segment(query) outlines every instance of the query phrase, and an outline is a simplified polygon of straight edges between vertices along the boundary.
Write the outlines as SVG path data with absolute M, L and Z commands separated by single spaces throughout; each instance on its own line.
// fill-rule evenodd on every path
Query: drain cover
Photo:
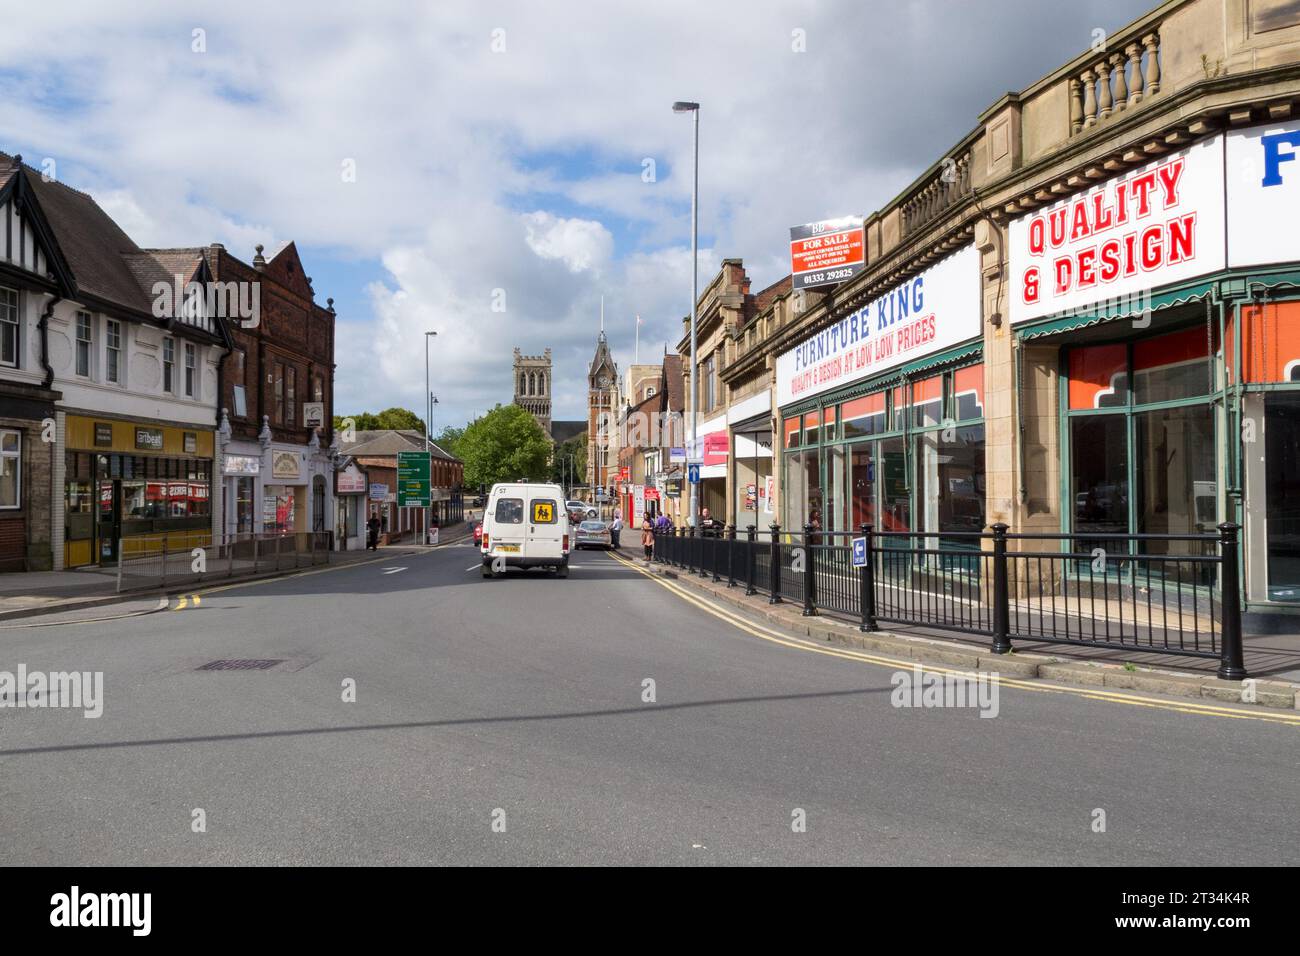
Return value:
M 202 671 L 235 670 L 266 670 L 284 662 L 284 659 L 223 659 L 209 662 L 195 669 Z

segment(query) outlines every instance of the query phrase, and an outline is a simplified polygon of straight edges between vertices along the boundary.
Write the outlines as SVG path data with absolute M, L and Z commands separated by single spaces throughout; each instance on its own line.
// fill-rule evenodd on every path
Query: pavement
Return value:
M 103 672 L 103 716 L 68 709 L 0 707 L 0 840 L 8 864 L 811 864 L 1296 865 L 1300 858 L 1293 831 L 1300 715 L 1260 708 L 1197 707 L 1175 698 L 1009 680 L 999 683 L 995 718 L 970 707 L 895 706 L 910 663 L 792 635 L 753 615 L 601 551 L 575 554 L 567 580 L 536 570 L 482 580 L 477 550 L 453 544 L 265 581 L 212 588 L 166 610 L 93 624 L 0 629 L 0 670 Z M 273 662 L 263 669 L 204 666 L 231 659 Z

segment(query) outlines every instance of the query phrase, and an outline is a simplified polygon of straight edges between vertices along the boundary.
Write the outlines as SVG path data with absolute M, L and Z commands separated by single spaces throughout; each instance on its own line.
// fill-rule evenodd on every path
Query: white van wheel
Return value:
M 568 577 L 569 569 L 567 562 L 556 567 L 556 573 L 558 578 L 564 579 Z

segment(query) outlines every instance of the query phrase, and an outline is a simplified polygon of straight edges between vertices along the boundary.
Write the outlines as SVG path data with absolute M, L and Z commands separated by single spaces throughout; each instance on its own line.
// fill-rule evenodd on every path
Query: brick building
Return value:
M 216 506 L 223 532 L 333 531 L 337 522 L 334 506 L 333 398 L 335 314 L 331 298 L 324 307 L 316 303 L 310 277 L 306 275 L 295 244 L 291 242 L 268 261 L 259 244 L 250 265 L 216 244 L 204 250 L 215 281 L 257 288 L 259 296 L 258 320 L 232 324 L 233 349 L 222 364 L 220 384 L 222 419 L 218 435 L 222 460 Z

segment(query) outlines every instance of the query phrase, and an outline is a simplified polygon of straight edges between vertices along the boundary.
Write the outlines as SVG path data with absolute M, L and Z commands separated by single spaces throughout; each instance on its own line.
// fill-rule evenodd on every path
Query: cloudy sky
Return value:
M 585 380 L 604 295 L 606 327 L 621 366 L 632 360 L 635 314 L 642 315 L 641 357 L 649 360 L 677 341 L 690 306 L 690 118 L 670 112 L 677 98 L 701 101 L 700 283 L 706 285 L 724 257 L 744 258 L 756 290 L 785 276 L 789 225 L 878 209 L 974 126 L 977 114 L 1008 89 L 1022 89 L 1091 44 L 1094 30 L 1115 30 L 1155 5 L 1155 0 L 727 0 L 338 3 L 8 2 L 0 44 L 0 147 L 36 165 L 53 158 L 59 179 L 91 193 L 142 246 L 222 244 L 248 261 L 257 242 L 272 252 L 295 239 L 320 300 L 332 295 L 338 311 L 336 406 L 340 412 L 423 406 L 423 330 L 437 330 L 432 376 L 440 428 L 511 399 L 511 348 L 555 352 L 556 418 L 585 418 Z

